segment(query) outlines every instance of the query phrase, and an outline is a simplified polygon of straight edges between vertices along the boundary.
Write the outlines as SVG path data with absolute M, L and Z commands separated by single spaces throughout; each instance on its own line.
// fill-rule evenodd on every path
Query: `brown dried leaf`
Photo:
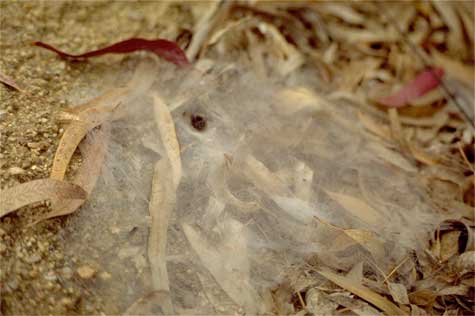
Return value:
M 334 315 L 338 306 L 338 304 L 330 300 L 324 292 L 314 288 L 307 290 L 305 298 L 306 306 L 306 310 L 312 314 L 312 315 L 319 316 Z
M 218 244 L 212 243 L 204 238 L 195 228 L 188 224 L 182 224 L 183 230 L 188 241 L 193 249 L 199 257 L 203 264 L 214 277 L 217 282 L 233 301 L 235 301 L 238 305 L 243 306 L 248 313 L 253 314 L 262 313 L 264 308 L 263 303 L 258 293 L 251 284 L 250 279 L 250 269 L 247 251 L 247 238 L 245 228 L 240 222 L 232 219 L 227 219 L 223 224 L 225 228 L 221 232 L 221 237 Z M 229 256 L 228 249 L 232 249 L 234 256 Z
M 364 29 L 352 28 L 344 26 L 340 24 L 333 23 L 329 23 L 329 29 L 332 36 L 336 39 L 340 41 L 352 44 L 357 43 L 392 43 L 397 41 L 400 35 L 393 29 Z
M 74 178 L 73 183 L 81 187 L 90 195 L 99 177 L 107 149 L 107 145 L 110 132 L 110 126 L 104 125 L 98 131 L 93 131 L 81 149 L 83 160 L 82 164 Z M 83 204 L 85 200 L 75 200 L 63 199 L 58 201 L 53 201 L 52 206 L 52 211 L 46 214 L 39 219 L 35 221 L 32 225 L 44 220 L 58 216 L 70 214 L 74 212 Z
M 0 218 L 19 208 L 30 204 L 48 199 L 86 199 L 87 193 L 80 186 L 62 181 L 51 179 L 40 179 L 20 184 L 10 188 L 0 191 Z
M 377 263 L 384 259 L 385 255 L 384 242 L 378 238 L 376 234 L 370 231 L 363 230 L 357 229 L 345 229 L 344 231 L 346 235 L 347 235 L 370 252 L 373 256 Z
M 409 294 L 409 299 L 412 304 L 420 305 L 425 306 L 432 306 L 435 302 L 437 296 L 433 291 L 426 289 L 421 289 L 423 290 L 418 290 L 413 292 Z
M 342 3 L 334 2 L 327 2 L 319 4 L 315 7 L 318 12 L 325 14 L 333 15 L 340 18 L 346 22 L 350 24 L 364 24 L 365 20 L 365 17 L 352 8 L 352 7 Z
M 151 224 L 148 243 L 148 257 L 150 264 L 152 275 L 152 280 L 154 291 L 163 291 L 166 293 L 170 293 L 168 274 L 166 265 L 167 247 L 167 236 L 169 219 L 176 202 L 176 188 L 174 184 L 174 179 L 170 177 L 170 167 L 168 159 L 161 159 L 155 164 L 149 208 L 151 219 Z M 174 311 L 171 299 L 169 295 L 164 301 L 163 307 L 166 314 L 173 314 Z
M 475 67 L 464 64 L 457 60 L 449 57 L 435 50 L 431 50 L 431 56 L 436 66 L 438 66 L 442 68 L 446 71 L 447 75 L 455 78 L 471 88 L 475 80 Z
M 403 304 L 409 304 L 409 300 L 406 287 L 404 285 L 397 283 L 388 282 L 387 284 L 388 288 L 389 291 L 394 300 L 398 303 Z
M 162 142 L 172 170 L 174 187 L 177 188 L 182 176 L 182 169 L 179 143 L 176 134 L 174 121 L 168 108 L 161 97 L 156 93 L 153 98 L 154 102 L 154 106 L 155 120 L 159 129 Z
M 404 312 L 398 307 L 382 296 L 374 292 L 365 286 L 361 285 L 346 277 L 336 274 L 331 271 L 327 269 L 321 269 L 316 271 L 329 280 L 335 283 L 339 286 L 345 289 L 358 296 L 379 308 L 387 314 L 385 315 L 404 315 Z
M 81 141 L 85 136 L 89 130 L 93 128 L 89 123 L 81 121 L 73 121 L 66 129 L 61 139 L 54 157 L 52 169 L 50 177 L 53 179 L 61 180 L 64 179 L 65 174 L 70 160 L 74 152 Z
M 383 123 L 377 122 L 370 117 L 370 116 L 365 114 L 361 111 L 359 111 L 358 114 L 360 121 L 365 128 L 369 131 L 381 137 L 385 140 L 391 140 L 391 133 L 389 127 Z
M 465 57 L 466 50 L 464 46 L 465 41 L 464 39 L 461 22 L 454 8 L 455 7 L 454 3 L 443 1 L 439 1 L 433 0 L 432 4 L 437 10 L 448 27 L 449 27 L 448 44 L 449 51 L 456 56 Z
M 441 237 L 440 244 L 441 249 L 440 250 L 440 260 L 443 262 L 454 256 L 458 254 L 459 246 L 458 241 L 460 237 L 461 233 L 461 231 L 451 231 L 446 233 Z
M 324 190 L 326 193 L 354 216 L 366 223 L 372 225 L 378 225 L 383 219 L 379 213 L 379 212 L 362 200 L 352 196 L 340 193 L 332 192 Z

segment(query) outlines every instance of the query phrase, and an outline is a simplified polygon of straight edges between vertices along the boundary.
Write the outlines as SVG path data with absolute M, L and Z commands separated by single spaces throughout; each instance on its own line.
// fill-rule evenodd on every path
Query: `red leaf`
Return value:
M 417 98 L 425 94 L 438 86 L 442 77 L 444 74 L 444 70 L 441 68 L 434 68 L 424 71 L 417 75 L 415 79 L 408 83 L 403 86 L 400 90 L 393 94 L 389 96 L 383 97 L 377 100 L 377 102 L 383 105 L 390 107 L 401 107 L 408 104 L 412 100 Z
M 165 59 L 179 66 L 188 66 L 190 63 L 182 49 L 174 42 L 162 39 L 152 40 L 137 38 L 132 38 L 127 40 L 121 41 L 101 49 L 96 50 L 76 55 L 63 52 L 48 44 L 41 42 L 34 42 L 34 45 L 42 47 L 57 53 L 60 57 L 65 58 L 78 59 L 98 56 L 109 53 L 128 53 L 140 50 L 144 50 L 152 52 Z

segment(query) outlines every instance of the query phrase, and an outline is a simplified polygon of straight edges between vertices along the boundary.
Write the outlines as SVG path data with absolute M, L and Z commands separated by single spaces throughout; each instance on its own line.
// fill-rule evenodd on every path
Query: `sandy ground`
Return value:
M 2 189 L 35 179 L 48 178 L 55 150 L 63 130 L 55 115 L 59 109 L 75 105 L 69 101 L 74 91 L 100 90 L 100 86 L 103 81 L 102 74 L 107 71 L 111 72 L 129 57 L 99 58 L 91 62 L 81 63 L 66 63 L 54 55 L 30 44 L 39 40 L 55 45 L 68 52 L 81 52 L 97 48 L 116 41 L 134 36 L 149 38 L 164 37 L 172 39 L 178 29 L 164 27 L 166 21 L 154 19 L 155 14 L 164 8 L 162 2 L 72 2 L 2 1 L 0 5 L 1 35 L 0 72 L 16 81 L 25 91 L 19 92 L 0 84 L 0 172 Z M 27 227 L 33 218 L 46 211 L 48 206 L 45 202 L 22 209 L 0 220 L 0 275 L 1 313 L 8 315 L 29 314 L 93 314 L 118 312 L 111 302 L 107 303 L 88 292 L 87 288 L 94 282 L 108 282 L 99 278 L 85 279 L 78 274 L 78 269 L 84 264 L 84 258 L 72 258 L 65 256 L 58 235 L 67 218 L 49 220 L 32 227 Z M 172 5 L 168 8 L 170 20 L 184 28 L 191 23 L 186 6 Z M 76 157 L 73 166 L 78 164 L 80 158 Z M 75 101 L 82 96 L 74 96 Z

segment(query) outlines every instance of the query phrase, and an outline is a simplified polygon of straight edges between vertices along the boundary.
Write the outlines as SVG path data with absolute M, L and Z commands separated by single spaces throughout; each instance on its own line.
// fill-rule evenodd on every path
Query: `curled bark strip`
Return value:
M 40 179 L 21 184 L 1 191 L 0 194 L 0 218 L 19 208 L 30 204 L 48 199 L 86 199 L 87 193 L 78 185 L 52 179 Z
M 152 52 L 168 61 L 180 66 L 188 66 L 190 63 L 182 49 L 174 42 L 162 39 L 150 40 L 139 38 L 129 38 L 131 39 L 124 40 L 103 48 L 81 54 L 72 54 L 66 53 L 48 44 L 38 41 L 33 43 L 35 45 L 47 49 L 54 52 L 63 58 L 69 58 L 74 60 L 99 56 L 110 53 L 128 53 L 140 50 L 144 50 Z
M 418 75 L 417 75 L 415 79 L 408 83 L 403 86 L 400 90 L 393 94 L 389 96 L 383 97 L 377 100 L 377 102 L 383 105 L 390 107 L 401 107 L 407 105 L 410 101 L 419 97 L 425 94 L 435 88 L 440 84 L 441 79 L 444 74 L 444 70 L 441 68 L 435 68 L 424 71 Z

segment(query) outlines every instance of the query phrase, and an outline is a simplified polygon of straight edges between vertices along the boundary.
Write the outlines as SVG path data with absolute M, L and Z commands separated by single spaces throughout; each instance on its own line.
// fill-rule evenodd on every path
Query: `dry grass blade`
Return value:
M 355 282 L 347 277 L 336 274 L 331 271 L 327 269 L 321 269 L 316 271 L 329 280 L 341 287 L 360 297 L 370 303 L 381 309 L 386 315 L 405 315 L 404 311 L 403 311 L 398 307 L 387 299 L 364 286 Z
M 170 216 L 175 204 L 176 192 L 169 176 L 169 165 L 166 159 L 162 159 L 156 163 L 153 177 L 151 198 L 150 199 L 149 210 L 151 218 L 151 225 L 148 243 L 148 256 L 151 268 L 153 286 L 155 291 L 164 291 L 170 293 L 168 274 L 166 266 L 167 238 L 168 225 Z M 166 314 L 173 314 L 173 306 L 170 296 L 164 302 L 163 307 Z
M 155 94 L 153 98 L 154 100 L 154 108 L 155 118 L 161 137 L 162 142 L 172 169 L 174 186 L 177 188 L 181 178 L 182 172 L 182 168 L 180 154 L 180 148 L 176 133 L 174 121 L 167 106 L 159 95 Z
M 88 196 L 92 191 L 99 177 L 102 165 L 105 157 L 110 131 L 110 126 L 105 125 L 99 130 L 92 133 L 90 137 L 91 140 L 85 143 L 84 148 L 81 148 L 83 158 L 83 162 L 74 179 L 73 183 L 83 188 L 87 192 Z M 74 200 L 64 199 L 52 202 L 52 211 L 39 219 L 32 224 L 54 217 L 70 214 L 76 211 L 84 202 L 84 200 Z
M 62 181 L 51 179 L 40 179 L 21 184 L 1 191 L 0 194 L 0 218 L 19 208 L 30 204 L 48 199 L 86 199 L 87 194 L 80 186 Z

